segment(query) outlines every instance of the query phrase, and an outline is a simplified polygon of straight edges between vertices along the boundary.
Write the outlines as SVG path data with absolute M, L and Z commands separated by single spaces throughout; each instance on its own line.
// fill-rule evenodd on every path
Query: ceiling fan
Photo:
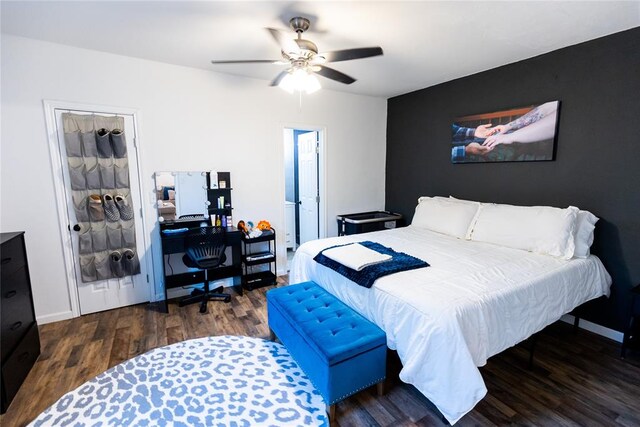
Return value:
M 308 30 L 310 26 L 309 18 L 295 17 L 289 21 L 291 27 L 297 34 L 297 38 L 292 39 L 285 32 L 272 28 L 266 28 L 281 48 L 282 60 L 212 60 L 212 64 L 233 64 L 270 63 L 290 66 L 277 75 L 270 85 L 279 86 L 288 91 L 305 90 L 308 94 L 320 88 L 320 84 L 315 76 L 315 74 L 346 84 L 352 84 L 356 79 L 332 68 L 325 66 L 326 63 L 343 61 L 383 55 L 382 47 L 369 47 L 348 49 L 319 53 L 316 44 L 311 41 L 302 38 L 302 33 Z

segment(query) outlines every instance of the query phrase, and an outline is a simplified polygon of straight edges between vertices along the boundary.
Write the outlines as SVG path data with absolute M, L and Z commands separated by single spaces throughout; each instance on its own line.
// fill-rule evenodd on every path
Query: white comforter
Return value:
M 611 279 L 597 256 L 569 261 L 489 244 L 467 241 L 411 226 L 399 229 L 307 242 L 299 248 L 292 262 L 290 273 L 290 284 L 311 279 L 386 331 L 388 348 L 396 349 L 403 364 L 400 379 L 413 385 L 434 403 L 452 425 L 476 405 L 485 395 L 487 390 L 477 367 L 484 365 L 488 358 L 516 344 L 555 321 L 582 303 L 609 293 Z M 370 289 L 364 288 L 314 261 L 313 257 L 321 250 L 331 245 L 370 240 L 428 261 L 431 267 L 398 273 L 378 279 Z

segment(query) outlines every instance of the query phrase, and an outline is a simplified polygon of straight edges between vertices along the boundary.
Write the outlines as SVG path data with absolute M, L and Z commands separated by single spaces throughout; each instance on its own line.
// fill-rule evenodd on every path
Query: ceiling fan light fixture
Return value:
M 303 91 L 309 94 L 313 93 L 320 89 L 321 87 L 320 83 L 316 76 L 304 69 L 298 68 L 288 73 L 280 82 L 278 86 L 287 92 L 292 93 L 295 91 L 301 92 Z
M 302 38 L 302 34 L 308 30 L 310 25 L 310 20 L 300 16 L 290 19 L 290 25 L 298 37 L 292 39 L 289 34 L 281 30 L 273 28 L 265 28 L 280 47 L 281 60 L 212 60 L 212 64 L 230 64 L 271 63 L 281 65 L 289 65 L 288 69 L 281 71 L 270 83 L 270 87 L 278 86 L 290 93 L 304 91 L 309 94 L 321 89 L 320 83 L 316 75 L 347 85 L 354 83 L 356 79 L 330 67 L 325 66 L 326 63 L 347 61 L 383 55 L 383 49 L 378 46 L 337 50 L 319 53 L 317 45 L 312 41 Z
M 306 86 L 305 90 L 307 94 L 310 94 L 315 92 L 321 89 L 321 85 L 317 77 L 313 74 L 308 73 L 307 76 Z

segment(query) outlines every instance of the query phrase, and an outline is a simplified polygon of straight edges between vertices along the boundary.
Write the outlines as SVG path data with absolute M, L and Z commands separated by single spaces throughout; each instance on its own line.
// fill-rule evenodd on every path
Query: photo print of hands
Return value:
M 514 161 L 534 161 L 553 160 L 554 146 L 556 135 L 559 101 L 552 101 L 543 104 L 489 113 L 457 118 L 452 125 L 451 158 L 453 163 L 495 162 Z

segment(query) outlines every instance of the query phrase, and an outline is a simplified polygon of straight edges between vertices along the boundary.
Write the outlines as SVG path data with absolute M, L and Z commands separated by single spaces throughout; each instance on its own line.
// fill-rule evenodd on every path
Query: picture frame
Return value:
M 524 162 L 533 161 L 553 161 L 555 157 L 558 130 L 560 101 L 556 100 L 542 103 L 507 109 L 486 113 L 463 116 L 455 118 L 452 123 L 451 156 L 452 163 Z

